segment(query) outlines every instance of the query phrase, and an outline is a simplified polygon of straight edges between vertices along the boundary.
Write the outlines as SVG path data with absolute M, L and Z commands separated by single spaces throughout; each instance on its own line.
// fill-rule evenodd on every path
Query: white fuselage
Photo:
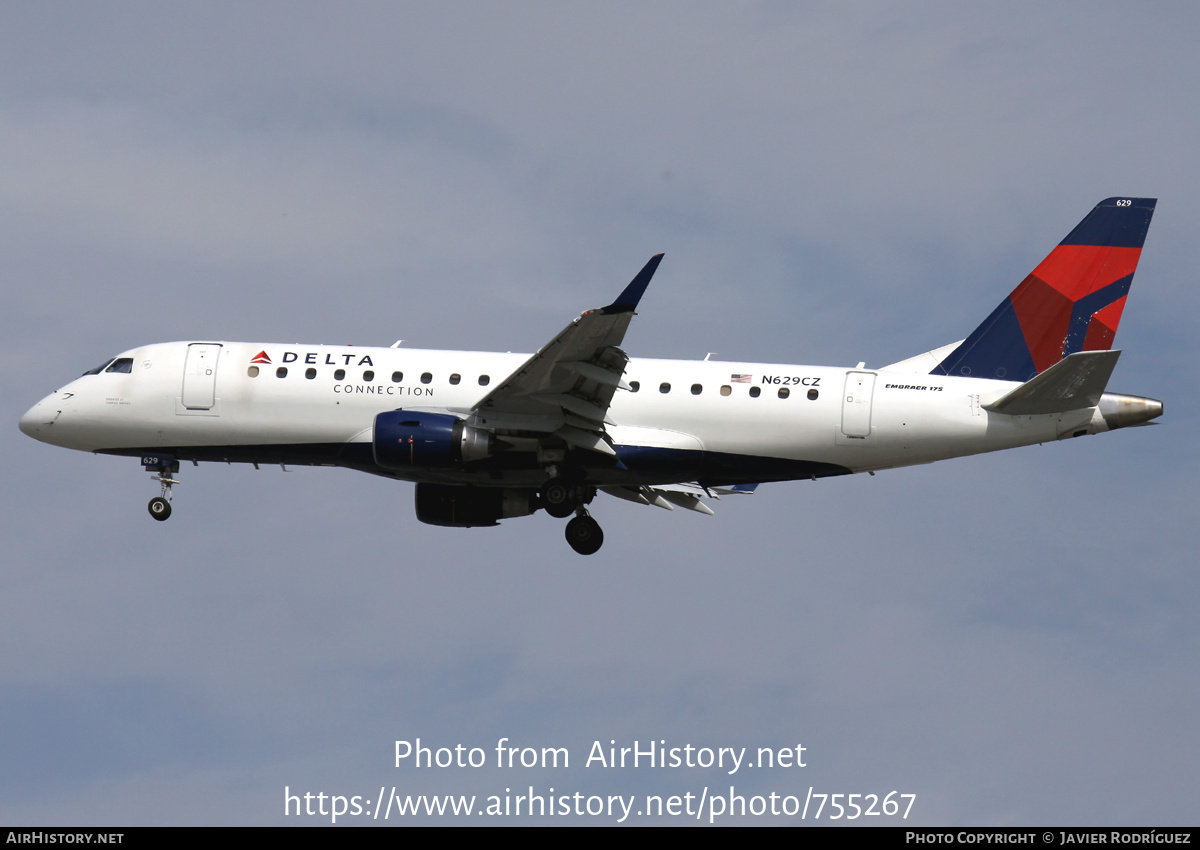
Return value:
M 130 371 L 87 374 L 40 401 L 21 419 L 21 430 L 44 442 L 81 450 L 126 454 L 171 450 L 182 459 L 309 463 L 362 466 L 339 461 L 340 449 L 371 444 L 374 416 L 398 408 L 448 411 L 466 417 L 481 398 L 529 358 L 521 354 L 342 346 L 179 342 L 144 346 L 119 355 L 132 360 Z M 636 391 L 618 390 L 611 402 L 608 431 L 619 455 L 630 449 L 665 449 L 727 457 L 722 474 L 730 482 L 808 477 L 786 461 L 824 464 L 854 472 L 909 465 L 1109 430 L 1096 407 L 1056 414 L 1009 416 L 990 413 L 982 408 L 1019 385 L 1011 382 L 875 370 L 712 361 L 631 359 L 623 378 Z M 755 459 L 742 478 L 734 474 L 738 458 Z M 778 459 L 781 474 L 762 474 Z M 506 471 L 503 481 L 518 481 L 522 474 Z

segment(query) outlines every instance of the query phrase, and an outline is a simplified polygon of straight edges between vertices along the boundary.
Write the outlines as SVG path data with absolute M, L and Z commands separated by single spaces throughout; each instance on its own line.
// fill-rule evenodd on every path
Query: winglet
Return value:
M 613 303 L 603 308 L 601 312 L 611 314 L 634 311 L 664 255 L 660 253 L 652 257 L 642 269 L 627 286 Z

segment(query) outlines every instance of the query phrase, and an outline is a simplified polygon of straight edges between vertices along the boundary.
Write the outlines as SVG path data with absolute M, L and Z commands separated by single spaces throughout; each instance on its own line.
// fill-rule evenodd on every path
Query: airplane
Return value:
M 1157 399 L 1105 392 L 1120 353 L 1111 347 L 1157 200 L 1117 197 L 1101 201 L 967 338 L 883 367 L 823 367 L 734 362 L 630 358 L 621 347 L 635 310 L 664 255 L 654 255 L 610 305 L 583 313 L 534 354 L 254 343 L 196 340 L 142 346 L 110 358 L 31 407 L 19 420 L 22 432 L 45 443 L 95 453 L 136 457 L 162 489 L 147 507 L 155 520 L 167 520 L 181 461 L 345 467 L 414 483 L 416 516 L 423 523 L 454 527 L 491 526 L 541 510 L 565 520 L 567 542 L 578 554 L 594 554 L 603 544 L 603 530 L 587 509 L 599 492 L 645 505 L 714 513 L 705 500 L 749 493 L 760 483 L 819 478 L 888 469 L 1155 423 L 1164 407 Z

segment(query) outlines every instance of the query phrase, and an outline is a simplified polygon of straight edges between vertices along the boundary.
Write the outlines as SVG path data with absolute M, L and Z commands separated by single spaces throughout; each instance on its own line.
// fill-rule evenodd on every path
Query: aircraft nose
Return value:
M 23 414 L 19 422 L 19 429 L 27 435 L 41 441 L 47 441 L 47 435 L 56 413 L 49 410 L 46 399 L 43 399 Z
M 37 424 L 36 422 L 38 411 L 41 405 L 40 403 L 35 405 L 25 412 L 20 419 L 19 426 L 20 430 L 27 435 L 36 438 L 37 434 Z

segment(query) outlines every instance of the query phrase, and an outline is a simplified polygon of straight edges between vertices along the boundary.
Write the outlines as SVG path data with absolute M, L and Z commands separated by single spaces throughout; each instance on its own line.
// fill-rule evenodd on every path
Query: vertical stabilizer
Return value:
M 1025 382 L 1075 352 L 1110 350 L 1155 207 L 1156 199 L 1115 197 L 1102 201 L 977 328 L 930 373 Z

